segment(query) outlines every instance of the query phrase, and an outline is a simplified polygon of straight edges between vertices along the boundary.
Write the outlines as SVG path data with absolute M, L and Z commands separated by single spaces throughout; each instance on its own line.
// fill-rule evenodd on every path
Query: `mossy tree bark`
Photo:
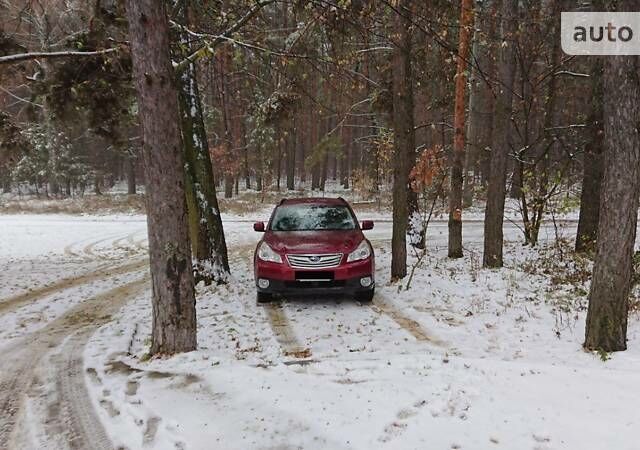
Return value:
M 210 154 L 198 84 L 195 64 L 190 62 L 178 76 L 181 132 L 183 141 L 185 162 L 186 192 L 189 217 L 189 227 L 193 251 L 195 257 L 194 272 L 196 282 L 200 281 L 222 283 L 227 281 L 229 273 L 228 256 L 223 226 L 220 215 Z M 176 34 L 178 42 L 177 56 L 185 57 L 195 51 L 188 33 L 179 30 Z M 188 1 L 180 0 L 175 5 L 174 11 L 180 24 L 187 26 L 189 18 Z

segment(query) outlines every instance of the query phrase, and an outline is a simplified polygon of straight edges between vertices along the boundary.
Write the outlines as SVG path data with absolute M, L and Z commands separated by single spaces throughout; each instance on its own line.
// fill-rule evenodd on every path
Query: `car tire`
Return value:
M 364 303 L 371 303 L 373 299 L 375 291 L 376 290 L 372 289 L 371 290 L 363 292 L 359 292 L 355 294 L 355 298 L 357 302 Z
M 264 304 L 269 303 L 273 301 L 273 295 L 269 293 L 261 292 L 257 292 L 256 296 L 256 300 L 258 304 Z

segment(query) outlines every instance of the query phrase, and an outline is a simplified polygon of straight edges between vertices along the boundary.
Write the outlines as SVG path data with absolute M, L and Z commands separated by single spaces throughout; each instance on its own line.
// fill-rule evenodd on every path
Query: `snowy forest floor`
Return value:
M 524 248 L 518 226 L 506 222 L 505 269 L 481 269 L 482 222 L 473 220 L 464 225 L 465 258 L 451 261 L 446 256 L 447 223 L 443 220 L 433 221 L 428 232 L 428 254 L 417 268 L 411 285 L 389 282 L 391 222 L 385 212 L 370 215 L 380 221 L 368 235 L 376 251 L 378 289 L 372 305 L 362 305 L 348 298 L 293 298 L 268 306 L 255 305 L 251 256 L 259 235 L 251 231 L 252 220 L 267 220 L 268 208 L 256 213 L 224 217 L 233 275 L 230 285 L 198 287 L 198 351 L 169 358 L 147 359 L 151 312 L 146 256 L 146 222 L 142 215 L 0 215 L 0 352 L 5 360 L 0 369 L 0 405 L 12 413 L 0 420 L 0 448 L 109 448 L 109 440 L 115 448 L 200 449 L 572 449 L 637 449 L 637 427 L 640 423 L 640 319 L 636 291 L 630 316 L 628 351 L 607 356 L 582 351 L 590 261 L 575 256 L 569 249 L 575 222 L 559 222 L 559 244 L 554 225 L 545 224 L 539 249 Z

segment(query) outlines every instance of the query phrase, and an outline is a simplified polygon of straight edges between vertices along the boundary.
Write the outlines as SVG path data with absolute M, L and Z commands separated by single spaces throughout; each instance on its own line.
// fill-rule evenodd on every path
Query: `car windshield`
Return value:
M 271 226 L 271 231 L 309 231 L 332 230 L 352 230 L 356 228 L 356 222 L 349 208 L 345 206 L 321 205 L 299 204 L 297 205 L 281 206 L 277 208 Z

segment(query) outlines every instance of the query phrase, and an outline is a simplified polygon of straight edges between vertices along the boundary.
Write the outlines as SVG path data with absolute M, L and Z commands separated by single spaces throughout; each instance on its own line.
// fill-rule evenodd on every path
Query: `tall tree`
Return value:
M 465 98 L 467 77 L 466 72 L 470 51 L 471 29 L 473 25 L 473 0 L 461 0 L 461 6 L 459 36 L 455 90 L 454 131 L 453 156 L 452 161 L 450 183 L 448 237 L 448 257 L 453 258 L 459 258 L 463 256 L 462 243 L 462 205 L 463 183 L 463 173 L 465 142 L 464 128 L 465 124 Z
M 144 140 L 143 153 L 146 179 L 147 201 L 147 217 L 152 285 L 152 330 L 151 353 L 173 353 L 193 350 L 197 347 L 195 299 L 184 185 L 184 163 L 179 122 L 178 90 L 169 52 L 169 30 L 164 0 L 127 0 L 127 12 L 134 77 Z
M 604 135 L 603 124 L 604 119 L 603 114 L 604 93 L 603 80 L 603 59 L 594 55 L 590 73 L 591 91 L 590 114 L 588 119 L 589 129 L 588 141 L 585 147 L 583 159 L 583 171 L 579 218 L 576 237 L 575 250 L 579 252 L 594 250 L 597 237 L 600 208 L 600 193 L 604 170 L 603 139 Z M 604 0 L 592 0 L 592 8 L 595 12 L 604 10 Z
M 590 73 L 592 90 L 591 95 L 592 100 L 589 120 L 589 137 L 585 147 L 583 159 L 583 171 L 579 218 L 575 246 L 577 253 L 595 249 L 595 243 L 597 238 L 600 209 L 600 193 L 604 170 L 603 139 L 604 135 L 603 126 L 603 105 L 604 101 L 603 88 L 603 63 L 602 58 L 594 56 L 594 65 Z
M 507 160 L 509 148 L 509 132 L 510 134 L 515 64 L 515 37 L 517 22 L 518 0 L 503 0 L 501 30 L 502 41 L 498 70 L 498 85 L 496 97 L 494 120 L 494 129 L 491 152 L 490 174 L 488 186 L 485 216 L 483 266 L 488 267 L 501 267 L 503 263 L 503 220 L 505 201 Z
M 640 59 L 636 56 L 608 56 L 604 64 L 604 119 L 605 168 L 600 201 L 600 211 L 593 276 L 590 288 L 584 347 L 593 350 L 618 351 L 626 349 L 628 302 L 632 272 L 632 264 L 637 225 L 638 201 L 640 190 L 640 137 L 639 133 L 640 117 Z M 628 0 L 618 2 L 618 9 L 622 11 L 632 10 L 635 3 Z
M 181 113 L 181 128 L 185 159 L 185 172 L 187 187 L 187 199 L 191 237 L 195 260 L 194 271 L 197 280 L 203 280 L 207 283 L 214 282 L 224 282 L 228 279 L 229 267 L 226 243 L 218 203 L 207 134 L 205 128 L 195 63 L 190 61 L 178 76 L 179 97 Z M 182 28 L 176 33 L 178 42 L 176 56 L 184 57 L 195 52 L 195 47 L 188 32 Z M 178 0 L 174 6 L 177 20 L 185 27 L 189 24 L 189 2 L 185 0 Z
M 406 261 L 407 257 L 406 238 L 408 222 L 408 200 L 410 161 L 415 161 L 415 136 L 413 116 L 414 111 L 412 89 L 413 83 L 411 61 L 411 0 L 398 0 L 394 17 L 394 26 L 393 41 L 394 47 L 392 61 L 392 89 L 394 145 L 393 180 L 393 217 L 391 275 L 392 279 L 403 278 L 407 273 Z
M 463 206 L 468 207 L 472 205 L 474 197 L 475 183 L 480 167 L 479 162 L 484 160 L 484 154 L 491 145 L 491 140 L 493 125 L 493 96 L 490 81 L 494 79 L 494 53 L 495 45 L 492 40 L 496 34 L 496 0 L 476 1 L 476 15 L 477 19 L 473 40 L 471 61 L 474 63 L 471 72 L 469 102 L 469 115 L 467 129 L 467 147 L 465 153 L 465 169 L 463 195 Z

